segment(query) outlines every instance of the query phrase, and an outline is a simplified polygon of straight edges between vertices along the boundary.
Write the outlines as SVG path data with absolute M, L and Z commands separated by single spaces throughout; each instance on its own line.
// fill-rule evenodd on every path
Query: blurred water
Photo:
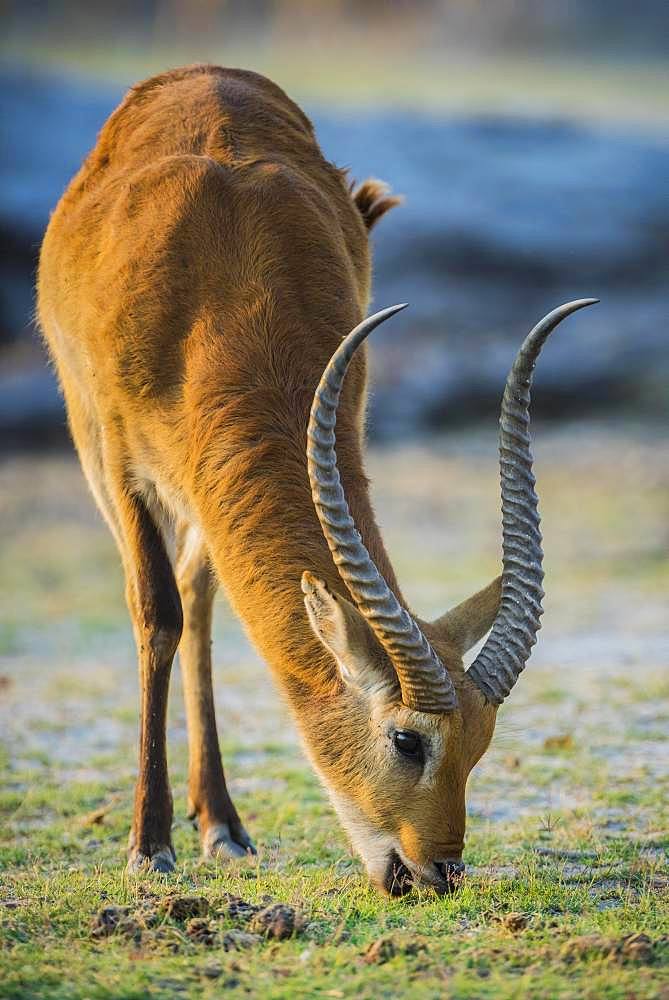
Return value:
M 669 300 L 665 253 L 669 236 L 669 143 L 660 136 L 587 127 L 566 122 L 509 118 L 441 119 L 405 112 L 366 113 L 310 109 L 324 153 L 359 179 L 372 175 L 388 180 L 407 202 L 379 224 L 376 243 L 375 301 L 378 306 L 408 299 L 412 309 L 378 335 L 374 361 L 373 427 L 379 433 L 393 433 L 494 412 L 514 347 L 532 324 L 559 302 L 583 296 L 600 296 L 602 305 L 574 319 L 555 338 L 540 365 L 538 403 L 541 411 L 558 413 L 626 403 L 654 413 L 668 410 L 669 343 L 666 332 Z M 0 267 L 0 338 L 24 331 L 31 315 L 34 259 L 49 213 L 122 93 L 113 87 L 16 70 L 0 72 L 0 234 L 6 247 Z M 34 417 L 42 425 L 59 407 L 50 377 L 43 372 L 15 374 L 0 394 L 0 427 L 21 427 Z

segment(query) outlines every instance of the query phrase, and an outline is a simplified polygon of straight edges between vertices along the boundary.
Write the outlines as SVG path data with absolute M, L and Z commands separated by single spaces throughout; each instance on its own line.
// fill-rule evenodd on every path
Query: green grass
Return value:
M 2 997 L 23 998 L 215 996 L 225 986 L 226 994 L 271 997 L 317 996 L 516 997 L 654 997 L 669 972 L 668 877 L 664 852 L 669 846 L 668 815 L 659 790 L 621 796 L 603 772 L 597 773 L 593 810 L 559 812 L 540 825 L 534 818 L 491 825 L 483 821 L 471 822 L 467 855 L 474 869 L 462 891 L 445 900 L 425 892 L 400 902 L 382 899 L 369 888 L 359 865 L 351 859 L 316 782 L 291 751 L 261 762 L 262 776 L 282 775 L 285 786 L 237 797 L 239 807 L 251 821 L 261 848 L 257 863 L 205 867 L 196 860 L 196 835 L 181 814 L 175 822 L 175 842 L 180 861 L 177 876 L 126 877 L 122 871 L 123 847 L 130 816 L 132 781 L 115 782 L 113 760 L 99 782 L 61 784 L 48 768 L 15 772 L 0 802 L 3 831 L 0 977 Z M 125 905 L 140 916 L 147 897 L 176 893 L 207 897 L 216 938 L 210 947 L 189 938 L 184 923 L 165 917 L 133 938 L 117 933 L 100 941 L 91 935 L 91 917 L 105 905 Z M 224 951 L 223 940 L 228 929 L 245 926 L 227 915 L 226 894 L 235 894 L 253 903 L 270 899 L 294 905 L 304 916 L 305 930 L 285 942 L 257 942 L 246 951 Z M 628 829 L 609 836 L 597 821 L 599 803 L 604 809 L 622 805 L 652 810 L 665 831 L 637 842 Z M 391 938 L 395 954 L 382 964 L 364 962 L 364 951 L 381 936 Z M 638 957 L 617 953 L 625 936 L 643 931 L 651 940 Z M 86 815 L 112 801 L 102 823 L 87 826 Z M 175 769 L 177 801 L 184 799 L 183 770 Z
M 117 557 L 104 527 L 95 516 L 75 463 L 67 457 L 7 461 L 0 469 L 0 566 L 0 999 L 55 998 L 293 997 L 529 998 L 657 998 L 669 989 L 669 778 L 665 761 L 669 694 L 666 669 L 666 555 L 658 557 L 666 535 L 669 457 L 666 443 L 602 429 L 589 431 L 588 480 L 579 473 L 583 458 L 569 453 L 570 430 L 554 434 L 536 450 L 554 457 L 540 469 L 548 570 L 546 623 L 535 656 L 501 714 L 494 744 L 471 778 L 466 854 L 468 877 L 460 893 L 441 900 L 426 891 L 393 902 L 372 891 L 298 745 L 291 721 L 225 605 L 218 606 L 215 634 L 216 690 L 223 753 L 233 798 L 260 851 L 253 863 L 212 866 L 199 863 L 197 835 L 185 817 L 187 754 L 179 675 L 175 670 L 169 713 L 169 756 L 175 806 L 176 876 L 127 877 L 122 869 L 133 794 L 137 716 L 136 670 Z M 495 570 L 498 521 L 494 457 L 478 449 L 469 456 L 457 440 L 373 455 L 370 464 L 381 525 L 407 591 L 423 611 L 459 599 Z M 285 941 L 254 939 L 246 950 L 227 950 L 230 931 L 247 926 L 228 912 L 230 893 L 260 906 L 268 900 L 290 904 L 304 917 L 301 931 Z M 208 899 L 208 945 L 161 909 L 161 898 L 175 893 Z M 129 929 L 100 939 L 92 934 L 94 916 L 108 906 L 128 906 Z M 654 479 L 651 491 L 642 474 L 620 478 L 616 463 L 621 452 Z M 377 948 L 377 961 L 365 961 L 366 952 L 379 938 L 391 942 Z M 463 513 L 455 531 L 452 511 Z

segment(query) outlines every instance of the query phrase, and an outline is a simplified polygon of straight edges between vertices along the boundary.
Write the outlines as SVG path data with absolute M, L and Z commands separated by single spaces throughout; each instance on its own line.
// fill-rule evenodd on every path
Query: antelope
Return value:
M 188 809 L 198 828 L 205 858 L 242 857 L 256 851 L 228 792 L 218 741 L 212 685 L 210 643 L 213 597 L 220 583 L 290 707 L 310 760 L 372 882 L 385 893 L 401 895 L 418 885 L 449 893 L 463 877 L 466 779 L 491 742 L 497 711 L 527 663 L 541 616 L 542 553 L 528 429 L 530 388 L 534 363 L 547 337 L 562 319 L 595 300 L 577 300 L 552 311 L 527 337 L 509 374 L 501 407 L 500 449 L 503 517 L 503 574 L 432 623 L 418 619 L 403 597 L 374 518 L 363 463 L 366 375 L 365 338 L 403 305 L 364 318 L 370 301 L 370 229 L 400 200 L 373 178 L 356 187 L 321 154 L 310 121 L 277 85 L 251 71 L 200 65 L 165 72 L 133 87 L 112 115 L 52 215 L 41 249 L 38 278 L 38 315 L 65 397 L 69 424 L 86 480 L 119 548 L 138 655 L 140 683 L 139 761 L 127 870 L 172 872 L 176 861 L 171 835 L 173 813 L 166 754 L 166 710 L 172 661 L 178 648 L 183 679 L 189 746 Z M 490 631 L 488 639 L 467 671 L 462 656 Z

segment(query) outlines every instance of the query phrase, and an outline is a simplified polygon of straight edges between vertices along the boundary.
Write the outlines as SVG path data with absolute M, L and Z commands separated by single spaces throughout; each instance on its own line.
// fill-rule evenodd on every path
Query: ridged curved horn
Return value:
M 530 446 L 529 421 L 530 389 L 536 360 L 547 338 L 563 319 L 580 309 L 596 303 L 598 299 L 581 299 L 562 305 L 551 312 L 530 332 L 519 351 L 508 377 L 501 406 L 499 447 L 503 526 L 503 570 L 500 608 L 487 641 L 467 672 L 490 702 L 499 705 L 507 697 L 525 666 L 540 627 L 543 576 L 540 522 Z
M 315 394 L 309 420 L 307 450 L 308 470 L 314 504 L 325 537 L 341 576 L 356 604 L 390 658 L 398 677 L 403 703 L 408 707 L 422 712 L 443 713 L 456 707 L 456 696 L 451 680 L 443 664 L 412 617 L 401 605 L 372 560 L 351 517 L 341 483 L 337 466 L 335 430 L 338 403 L 347 368 L 357 348 L 377 326 L 407 306 L 403 304 L 387 308 L 366 319 L 344 339 L 328 363 Z

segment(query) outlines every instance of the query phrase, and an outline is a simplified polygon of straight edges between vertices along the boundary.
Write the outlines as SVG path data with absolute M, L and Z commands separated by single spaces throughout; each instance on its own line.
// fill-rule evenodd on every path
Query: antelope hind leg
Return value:
M 179 651 L 186 708 L 189 749 L 189 816 L 197 820 L 204 858 L 226 856 L 237 858 L 256 853 L 255 848 L 239 817 L 227 789 L 218 739 L 211 674 L 211 633 L 213 600 L 216 589 L 216 582 L 202 536 L 196 528 L 181 526 L 177 536 L 177 580 L 183 609 L 184 625 Z

